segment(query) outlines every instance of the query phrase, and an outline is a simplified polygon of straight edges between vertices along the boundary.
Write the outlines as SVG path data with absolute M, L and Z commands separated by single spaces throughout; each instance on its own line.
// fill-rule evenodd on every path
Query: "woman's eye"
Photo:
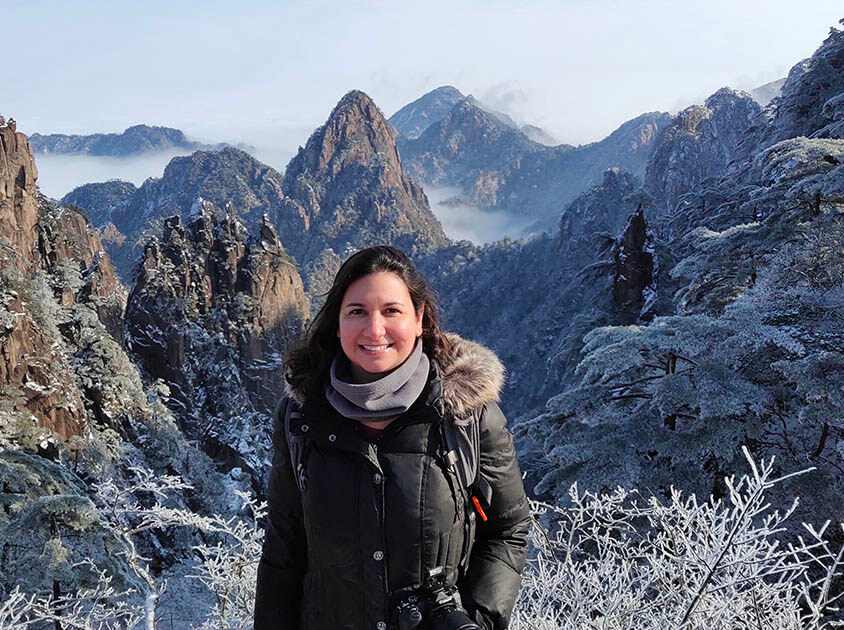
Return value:
M 359 308 L 354 308 L 356 309 L 351 309 L 348 313 L 348 315 L 359 315 L 364 313 L 363 309 Z

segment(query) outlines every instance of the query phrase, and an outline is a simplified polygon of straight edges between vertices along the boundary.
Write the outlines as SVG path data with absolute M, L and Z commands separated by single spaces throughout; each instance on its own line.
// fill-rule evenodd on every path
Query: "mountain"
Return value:
M 644 179 L 647 189 L 657 200 L 657 210 L 668 212 L 684 193 L 688 192 L 709 177 L 718 178 L 725 175 L 730 164 L 748 157 L 756 148 L 756 141 L 747 142 L 749 130 L 764 123 L 762 108 L 748 93 L 722 88 L 706 100 L 704 106 L 694 105 L 680 112 L 658 137 Z
M 110 222 L 112 212 L 115 207 L 125 203 L 137 192 L 137 188 L 133 183 L 119 180 L 112 180 L 107 182 L 86 184 L 76 188 L 66 195 L 60 200 L 62 204 L 83 208 L 89 219 L 96 227 L 103 228 Z
M 530 140 L 518 130 L 503 123 L 480 107 L 474 99 L 466 98 L 454 106 L 445 118 L 433 124 L 416 140 L 400 140 L 399 146 L 408 174 L 427 184 L 457 186 L 465 190 L 471 190 L 470 197 L 475 203 L 483 199 L 492 198 L 498 185 L 496 174 L 531 153 L 543 153 L 547 148 Z M 484 203 L 479 205 L 489 206 L 494 204 Z
M 526 136 L 535 142 L 551 146 L 559 144 L 552 136 L 540 128 L 533 125 L 526 124 L 520 127 L 508 114 L 493 110 L 471 96 L 465 96 L 458 90 L 451 86 L 442 86 L 431 91 L 400 109 L 389 118 L 388 122 L 403 136 L 408 139 L 416 139 L 431 125 L 444 119 L 455 105 L 468 98 L 472 105 L 485 111 L 502 124 L 513 129 L 518 129 Z
M 399 133 L 408 138 L 413 139 L 418 137 L 433 123 L 443 119 L 454 106 L 465 98 L 461 92 L 452 86 L 443 86 L 431 91 L 400 109 L 390 117 L 388 121 Z
M 508 127 L 468 99 L 456 105 L 445 119 L 431 125 L 417 140 L 400 140 L 399 146 L 408 172 L 420 181 L 435 186 L 454 186 L 461 190 L 460 196 L 468 204 L 534 218 L 536 229 L 548 229 L 555 225 L 564 206 L 582 191 L 600 182 L 607 168 L 620 167 L 641 178 L 658 132 L 672 119 L 668 114 L 657 113 L 645 114 L 626 123 L 602 141 L 579 147 L 564 145 L 549 147 L 531 140 L 519 130 Z
M 844 89 L 844 31 L 832 29 L 830 34 L 817 51 L 807 60 L 798 64 L 790 71 L 782 88 L 782 96 L 774 101 L 774 116 L 765 140 L 769 144 L 791 137 L 815 135 L 819 137 L 842 137 L 836 132 L 829 131 L 825 128 L 836 120 L 836 112 L 841 113 L 840 99 L 831 103 Z
M 289 164 L 285 172 L 282 189 L 286 202 L 273 217 L 286 248 L 303 265 L 335 256 L 343 258 L 353 249 L 386 242 L 402 248 L 409 253 L 425 251 L 448 243 L 439 222 L 431 211 L 422 189 L 405 174 L 395 141 L 396 133 L 369 97 L 361 91 L 351 91 L 341 99 L 324 125 L 317 129 Z
M 73 190 L 63 198 L 63 202 L 73 203 L 93 218 L 97 227 L 104 230 L 111 223 L 110 236 L 106 243 L 108 250 L 125 282 L 131 285 L 134 268 L 140 256 L 144 233 L 160 231 L 163 220 L 177 213 L 186 219 L 197 198 L 203 198 L 219 208 L 232 203 L 249 229 L 257 228 L 264 213 L 273 214 L 283 201 L 281 174 L 238 149 L 227 147 L 219 151 L 198 151 L 189 156 L 172 158 L 161 178 L 149 178 L 137 189 L 122 182 L 111 182 L 88 184 Z
M 142 125 L 131 126 L 121 133 L 81 135 L 52 134 L 44 135 L 33 133 L 29 139 L 35 153 L 54 154 L 86 154 L 96 156 L 124 157 L 173 148 L 195 150 L 202 146 L 198 143 L 189 141 L 181 130 L 167 127 Z
M 92 215 L 103 230 L 110 222 L 114 227 L 108 245 L 124 279 L 129 283 L 146 234 L 161 233 L 163 220 L 177 213 L 186 221 L 197 198 L 202 198 L 221 208 L 231 202 L 247 229 L 256 229 L 267 214 L 287 252 L 296 259 L 305 274 L 305 286 L 311 291 L 311 278 L 320 286 L 339 266 L 337 259 L 352 249 L 387 241 L 412 252 L 439 246 L 448 241 L 421 188 L 405 175 L 395 142 L 395 133 L 371 99 L 357 90 L 344 96 L 330 115 L 288 165 L 284 176 L 238 149 L 228 147 L 218 151 L 198 151 L 189 156 L 173 158 L 159 179 L 149 179 L 135 192 L 110 182 L 82 186 L 64 197 Z

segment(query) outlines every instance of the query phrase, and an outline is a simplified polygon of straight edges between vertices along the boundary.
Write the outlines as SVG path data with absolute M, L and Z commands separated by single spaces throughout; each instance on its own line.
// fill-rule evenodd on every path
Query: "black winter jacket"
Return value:
M 389 425 L 373 445 L 360 432 L 356 422 L 340 416 L 325 400 L 303 401 L 299 392 L 287 392 L 302 404 L 302 418 L 291 421 L 291 435 L 307 434 L 310 446 L 306 461 L 307 485 L 301 495 L 293 476 L 283 423 L 277 418 L 274 438 L 275 452 L 268 489 L 269 516 L 259 569 L 255 609 L 255 630 L 382 630 L 395 627 L 395 608 L 398 601 L 423 585 L 428 569 L 444 565 L 449 583 L 458 585 L 463 605 L 483 629 L 507 629 L 525 560 L 530 516 L 512 439 L 496 401 L 503 382 L 503 368 L 492 351 L 453 335 L 455 361 L 441 368 L 433 361 L 426 388 L 411 408 Z M 440 424 L 447 413 L 463 421 L 480 422 L 481 447 L 480 470 L 494 491 L 485 523 L 461 505 L 443 467 Z

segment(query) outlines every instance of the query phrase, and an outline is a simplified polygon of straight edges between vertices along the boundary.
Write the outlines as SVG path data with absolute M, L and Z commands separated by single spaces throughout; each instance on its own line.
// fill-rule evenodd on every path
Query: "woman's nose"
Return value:
M 383 317 L 378 313 L 373 313 L 368 319 L 366 333 L 373 338 L 378 338 L 384 335 L 385 331 Z

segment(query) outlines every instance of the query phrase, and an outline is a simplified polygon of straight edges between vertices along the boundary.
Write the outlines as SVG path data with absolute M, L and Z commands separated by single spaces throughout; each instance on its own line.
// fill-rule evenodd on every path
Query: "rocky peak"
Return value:
M 201 440 L 208 453 L 229 460 L 229 464 L 247 468 L 260 478 L 260 464 L 239 459 L 237 442 L 244 431 L 260 435 L 264 427 L 231 427 L 228 421 L 233 417 L 258 418 L 249 410 L 268 415 L 282 391 L 282 358 L 291 339 L 298 335 L 310 310 L 303 285 L 291 258 L 287 255 L 268 217 L 262 217 L 258 233 L 247 232 L 232 205 L 220 212 L 212 203 L 198 199 L 185 221 L 178 215 L 165 219 L 161 238 L 152 237 L 145 244 L 139 270 L 126 309 L 127 344 L 149 376 L 166 382 L 190 435 Z
M 222 213 L 209 202 L 199 199 L 186 225 L 178 215 L 165 219 L 161 239 L 153 237 L 145 245 L 136 280 L 127 304 L 126 323 L 129 347 L 137 353 L 150 374 L 186 387 L 184 369 L 189 361 L 184 355 L 193 326 L 212 337 L 217 334 L 237 347 L 240 359 L 247 362 L 258 360 L 272 344 L 298 330 L 309 310 L 300 277 L 267 217 L 263 217 L 258 235 L 249 235 L 231 205 Z M 195 403 L 185 391 L 184 404 Z M 259 398 L 255 402 L 269 404 Z
M 830 130 L 822 131 L 825 126 L 833 122 L 830 116 L 830 111 L 824 109 L 827 102 L 844 92 L 844 31 L 833 28 L 827 38 L 813 55 L 807 60 L 802 61 L 793 67 L 782 87 L 782 95 L 771 102 L 773 114 L 768 135 L 765 139 L 767 145 L 789 138 L 818 134 L 824 137 L 843 137 Z
M 357 89 L 346 94 L 334 108 L 325 124 L 312 135 L 308 142 L 298 166 L 316 174 L 331 178 L 354 164 L 382 163 L 387 167 L 400 169 L 398 153 L 395 146 L 395 133 L 370 97 Z M 290 178 L 286 175 L 284 184 L 288 184 Z
M 435 89 L 403 107 L 390 117 L 389 121 L 401 134 L 410 139 L 418 138 L 431 124 L 443 119 L 454 106 L 465 98 L 461 92 L 452 86 L 443 86 Z
M 345 95 L 331 113 L 325 124 L 316 130 L 287 167 L 283 183 L 285 199 L 275 221 L 290 252 L 304 265 L 316 260 L 325 249 L 331 249 L 343 256 L 348 250 L 386 242 L 410 250 L 444 244 L 447 240 L 438 221 L 430 210 L 422 189 L 405 175 L 395 142 L 396 133 L 369 97 L 361 91 L 352 91 Z M 297 236 L 287 240 L 288 234 Z
M 472 97 L 467 97 L 455 105 L 444 119 L 432 125 L 416 140 L 402 141 L 400 146 L 409 174 L 422 181 L 437 185 L 454 185 L 468 188 L 484 188 L 476 182 L 484 172 L 501 171 L 512 166 L 528 154 L 545 152 L 550 149 L 531 140 L 520 131 L 505 124 L 479 106 Z
M 645 171 L 645 185 L 656 200 L 656 209 L 661 212 L 668 211 L 675 206 L 680 196 L 690 191 L 707 177 L 722 177 L 732 162 L 748 158 L 756 148 L 754 143 L 745 142 L 748 130 L 763 123 L 762 107 L 747 93 L 723 87 L 707 99 L 705 106 L 693 105 L 680 112 L 658 137 L 654 151 Z

